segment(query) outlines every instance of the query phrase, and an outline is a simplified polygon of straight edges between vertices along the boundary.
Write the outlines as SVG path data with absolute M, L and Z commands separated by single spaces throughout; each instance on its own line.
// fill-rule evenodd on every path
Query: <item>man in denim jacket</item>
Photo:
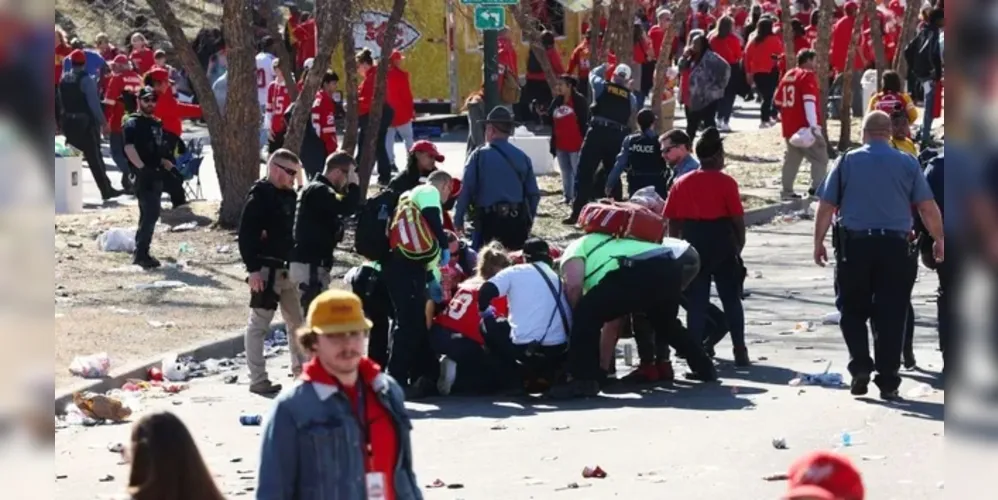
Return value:
M 278 500 L 423 500 L 413 470 L 410 433 L 412 424 L 405 411 L 403 391 L 396 381 L 382 372 L 377 364 L 362 355 L 372 323 L 364 315 L 360 299 L 352 293 L 341 290 L 330 290 L 319 295 L 310 305 L 305 326 L 298 332 L 297 339 L 305 350 L 314 356 L 304 366 L 298 383 L 282 392 L 276 399 L 276 404 L 265 425 L 256 499 Z

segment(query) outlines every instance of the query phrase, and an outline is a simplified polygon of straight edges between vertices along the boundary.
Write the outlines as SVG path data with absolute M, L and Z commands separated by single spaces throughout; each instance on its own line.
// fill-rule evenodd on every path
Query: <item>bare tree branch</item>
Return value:
M 357 75 L 358 71 L 355 58 L 356 48 L 353 33 L 353 28 L 355 21 L 352 17 L 352 4 L 345 6 L 346 28 L 341 32 L 344 63 L 345 79 L 344 84 L 346 92 L 344 97 L 346 103 L 356 103 L 358 98 L 358 92 Z M 356 105 L 350 104 L 346 109 L 344 139 L 341 149 L 352 153 L 357 146 L 359 119 Z
M 880 82 L 883 73 L 888 67 L 889 62 L 887 60 L 884 39 L 884 27 L 881 23 L 876 4 L 874 0 L 863 0 L 863 6 L 866 16 L 870 23 L 871 36 L 875 60 L 875 66 L 877 73 L 877 82 Z
M 267 28 L 269 36 L 275 41 L 276 54 L 279 59 L 279 65 L 289 96 L 289 100 L 293 102 L 297 99 L 297 87 L 294 75 L 294 62 L 287 48 L 282 41 L 280 30 L 280 19 L 277 0 L 265 0 L 265 4 L 262 14 L 267 23 Z
M 819 94 L 818 111 L 822 117 L 821 122 L 823 137 L 828 138 L 827 116 L 829 89 L 831 28 L 836 6 L 834 0 L 820 0 L 819 7 L 820 11 L 818 23 L 818 36 L 815 42 L 816 62 L 816 70 L 819 88 Z
M 791 10 L 791 4 L 790 0 L 780 0 L 781 27 L 781 31 L 784 47 L 785 67 L 788 71 L 796 67 L 796 58 L 794 42 L 794 34 L 792 29 Z
M 914 37 L 917 30 L 917 21 L 920 11 L 921 3 L 914 1 L 906 2 L 902 25 L 902 30 L 893 62 L 893 66 L 894 70 L 904 77 L 907 73 L 907 64 L 904 55 L 904 51 L 907 46 Z
M 661 133 L 667 132 L 663 129 L 664 121 L 661 110 L 666 77 L 666 71 L 671 67 L 671 57 L 673 40 L 681 30 L 682 23 L 686 22 L 691 6 L 691 0 L 681 0 L 672 15 L 672 21 L 664 35 L 655 67 L 654 84 L 652 91 L 652 108 L 655 112 L 657 117 L 656 129 Z
M 603 44 L 600 43 L 600 20 L 603 14 L 602 0 L 594 0 L 590 14 L 588 39 L 589 44 L 588 67 L 591 69 L 596 67 L 601 60 L 605 60 L 604 53 L 606 49 L 605 40 Z M 589 82 L 581 82 L 588 87 Z

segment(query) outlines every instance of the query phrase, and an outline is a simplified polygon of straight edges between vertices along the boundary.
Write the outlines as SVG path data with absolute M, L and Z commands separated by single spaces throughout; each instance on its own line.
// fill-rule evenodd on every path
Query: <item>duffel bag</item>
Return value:
M 666 235 L 666 220 L 661 216 L 639 204 L 628 202 L 619 202 L 611 200 L 599 200 L 585 205 L 580 214 L 579 221 L 584 233 L 594 233 L 605 234 L 621 238 L 631 238 L 656 243 L 661 243 Z

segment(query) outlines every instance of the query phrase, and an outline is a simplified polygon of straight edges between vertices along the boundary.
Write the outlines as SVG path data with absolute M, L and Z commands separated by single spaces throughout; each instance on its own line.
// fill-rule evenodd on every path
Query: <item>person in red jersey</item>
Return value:
M 311 107 L 311 124 L 316 134 L 324 144 L 326 157 L 338 149 L 335 119 L 335 103 L 333 97 L 337 87 L 339 79 L 338 74 L 328 70 L 323 76 L 321 88 L 317 91 Z M 304 165 L 309 180 L 320 172 L 307 165 Z
M 412 123 L 415 116 L 414 101 L 411 85 L 411 75 L 402 67 L 402 63 L 405 58 L 401 52 L 394 50 L 389 59 L 390 64 L 387 76 L 387 90 L 386 98 L 394 113 L 394 117 L 386 135 L 386 147 L 390 162 L 394 165 L 395 161 L 394 148 L 396 136 L 401 136 L 407 151 L 411 149 L 415 141 Z
M 201 110 L 200 106 L 178 102 L 174 96 L 173 83 L 167 70 L 162 68 L 156 68 L 145 75 L 144 80 L 145 84 L 154 88 L 156 92 L 156 105 L 153 113 L 155 117 L 162 121 L 164 146 L 174 158 L 184 147 L 181 137 L 183 119 L 201 118 Z M 164 189 L 169 193 L 173 208 L 178 208 L 187 204 L 186 195 L 180 177 L 172 174 L 164 175 Z
M 134 70 L 142 76 L 152 69 L 155 63 L 154 53 L 149 47 L 145 36 L 140 33 L 134 33 L 131 37 L 132 50 L 129 57 L 133 65 Z
M 268 153 L 272 153 L 283 146 L 285 127 L 284 114 L 291 102 L 285 79 L 279 65 L 279 60 L 275 59 L 272 64 L 275 78 L 268 86 L 267 91 L 266 109 L 268 132 Z
M 724 96 L 718 106 L 717 115 L 717 121 L 718 129 L 722 132 L 730 132 L 730 119 L 733 113 L 733 106 L 738 90 L 745 85 L 745 74 L 741 63 L 744 53 L 742 41 L 734 32 L 734 20 L 729 16 L 722 16 L 718 22 L 716 29 L 707 36 L 711 49 L 729 64 L 731 72 L 725 91 Z
M 836 87 L 842 84 L 842 74 L 846 69 L 846 65 L 852 30 L 857 17 L 859 6 L 855 1 L 849 0 L 844 7 L 845 16 L 834 23 L 832 30 L 830 53 L 830 61 L 832 68 L 836 74 Z M 862 101 L 862 86 L 861 77 L 866 64 L 864 60 L 861 48 L 857 47 L 851 70 L 853 74 L 851 80 L 852 93 L 850 107 L 854 117 L 863 117 L 864 105 Z
M 566 71 L 569 74 L 577 76 L 577 89 L 579 93 L 588 98 L 590 93 L 589 86 L 589 74 L 591 69 L 589 63 L 590 51 L 590 44 L 587 30 L 583 34 L 583 40 L 574 49 L 570 57 Z M 603 38 L 602 31 L 597 41 L 598 47 L 602 47 Z
M 810 21 L 805 31 L 805 35 L 808 39 L 809 45 L 812 49 L 816 46 L 818 33 L 817 29 L 820 15 L 820 11 L 816 9 L 810 15 Z
M 816 11 L 811 0 L 798 0 L 795 2 L 797 9 L 792 18 L 798 20 L 805 27 L 809 26 L 812 12 Z
M 527 70 L 520 105 L 527 108 L 521 111 L 522 115 L 540 121 L 540 115 L 535 111 L 537 107 L 546 108 L 552 100 L 552 93 L 539 59 L 535 55 L 533 50 L 528 53 Z M 540 37 L 545 56 L 555 75 L 560 75 L 564 73 L 564 68 L 555 41 L 555 36 L 553 32 L 545 30 Z
M 110 64 L 121 52 L 116 46 L 110 43 L 109 36 L 105 33 L 99 33 L 95 40 L 96 47 L 102 58 Z
M 387 153 L 387 134 L 394 117 L 394 111 L 389 102 L 384 103 L 381 110 L 381 116 L 377 129 L 372 129 L 370 114 L 374 98 L 375 82 L 378 69 L 370 49 L 365 48 L 357 53 L 355 57 L 358 73 L 361 78 L 358 88 L 357 106 L 359 126 L 357 160 L 358 165 L 362 165 L 361 151 L 369 134 L 375 135 L 375 158 L 377 162 L 378 185 L 385 186 L 390 182 L 394 167 Z
M 818 110 L 819 87 L 815 72 L 816 54 L 813 50 L 806 49 L 799 52 L 797 56 L 797 67 L 787 72 L 779 83 L 775 99 L 780 108 L 782 131 L 786 144 L 786 150 L 782 171 L 782 199 L 801 198 L 793 189 L 794 182 L 802 161 L 806 158 L 811 166 L 811 187 L 808 191 L 812 197 L 826 176 L 828 160 L 827 143 L 821 132 L 821 116 Z M 796 134 L 806 135 L 806 131 L 813 137 L 813 142 L 806 141 L 802 144 L 790 140 Z
M 56 26 L 54 33 L 55 41 L 55 46 L 54 51 L 55 55 L 54 76 L 54 83 L 55 87 L 58 87 L 64 68 L 64 60 L 73 50 L 72 46 L 68 43 L 65 32 Z
M 103 103 L 110 130 L 109 138 L 111 154 L 114 161 L 122 175 L 122 186 L 126 192 L 131 192 L 133 188 L 132 178 L 134 174 L 131 170 L 124 148 L 124 141 L 122 128 L 126 112 L 125 99 L 131 100 L 133 106 L 143 85 L 142 77 L 132 70 L 127 56 L 120 54 L 112 60 L 110 65 L 112 73 L 108 82 L 104 96 Z
M 766 128 L 775 124 L 776 112 L 773 103 L 773 95 L 779 80 L 778 61 L 784 50 L 782 38 L 773 32 L 773 20 L 768 17 L 761 18 L 746 47 L 744 58 L 744 68 L 748 81 L 759 93 L 762 99 L 760 115 L 760 128 Z
M 317 50 L 317 27 L 314 18 L 311 17 L 296 26 L 293 31 L 294 47 L 296 62 L 296 67 L 303 68 L 306 60 L 315 58 Z
M 481 250 L 478 256 L 478 264 L 475 276 L 460 284 L 444 311 L 435 317 L 430 333 L 431 345 L 436 353 L 445 357 L 441 365 L 441 374 L 437 389 L 443 396 L 451 393 L 457 380 L 470 392 L 485 393 L 500 389 L 505 382 L 498 377 L 501 371 L 494 367 L 494 363 L 484 348 L 484 340 L 480 329 L 481 321 L 478 306 L 479 293 L 483 284 L 502 270 L 510 266 L 511 262 L 503 247 L 497 242 L 492 242 Z M 498 317 L 508 317 L 508 304 L 505 297 L 498 297 L 491 301 Z

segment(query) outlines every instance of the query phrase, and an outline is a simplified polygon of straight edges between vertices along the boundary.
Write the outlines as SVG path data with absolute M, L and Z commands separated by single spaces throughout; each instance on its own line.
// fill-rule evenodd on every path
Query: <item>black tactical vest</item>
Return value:
M 624 126 L 628 123 L 632 112 L 630 96 L 630 91 L 627 87 L 607 81 L 603 92 L 594 102 L 591 107 L 592 117 L 598 117 L 606 119 Z

